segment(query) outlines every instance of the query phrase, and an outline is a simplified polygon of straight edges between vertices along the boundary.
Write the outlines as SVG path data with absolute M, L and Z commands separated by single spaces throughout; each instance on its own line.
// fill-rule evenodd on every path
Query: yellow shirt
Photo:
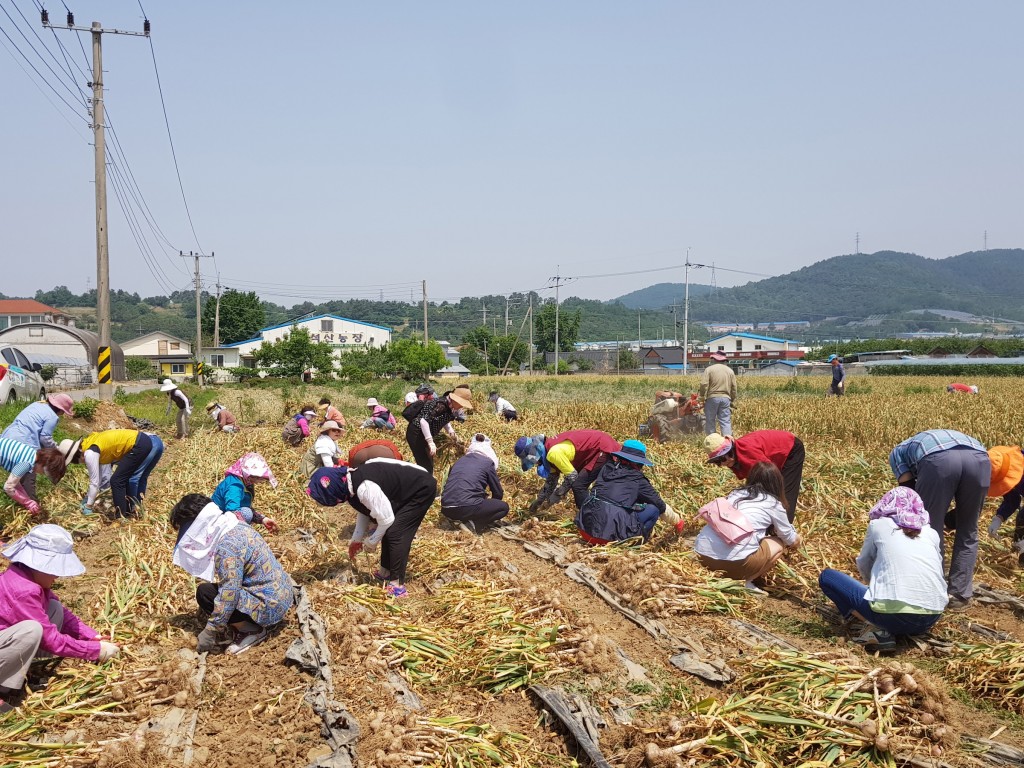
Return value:
M 82 452 L 94 446 L 99 449 L 101 464 L 111 464 L 115 463 L 125 456 L 134 446 L 139 434 L 138 430 L 114 429 L 91 433 L 82 441 L 81 448 Z
M 568 475 L 576 471 L 572 463 L 575 457 L 576 452 L 575 447 L 571 441 L 566 440 L 553 446 L 546 454 L 546 459 L 548 463 L 556 469 L 563 475 Z

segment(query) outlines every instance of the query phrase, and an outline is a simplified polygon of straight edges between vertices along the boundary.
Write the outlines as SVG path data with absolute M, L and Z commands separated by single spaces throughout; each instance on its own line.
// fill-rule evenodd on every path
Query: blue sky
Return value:
M 353 295 L 409 299 L 425 278 L 432 298 L 506 292 L 543 287 L 551 276 L 603 274 L 681 264 L 689 246 L 692 260 L 740 271 L 715 273 L 720 286 L 753 279 L 741 272 L 780 274 L 854 249 L 858 231 L 861 251 L 902 250 L 937 259 L 982 247 L 986 229 L 989 247 L 1024 247 L 1021 71 L 1024 4 L 935 2 L 565 2 L 211 3 L 142 1 L 153 24 L 153 40 L 197 244 L 185 215 L 167 139 L 147 40 L 104 36 L 106 97 L 115 131 L 146 202 L 168 243 L 146 230 L 158 268 L 147 267 L 110 190 L 111 286 L 151 295 L 189 286 L 191 267 L 173 254 L 201 248 L 218 256 L 202 263 L 204 280 L 257 291 L 279 304 Z M 5 74 L 8 118 L 0 122 L 5 151 L 3 252 L 2 293 L 22 296 L 63 282 L 77 292 L 96 282 L 91 148 L 82 112 L 48 103 L 1 34 L 0 70 Z M 0 25 L 68 100 L 72 100 L 19 37 L 22 29 L 43 50 L 16 12 L 19 8 L 59 58 L 54 35 L 39 28 L 33 0 L 0 0 Z M 141 30 L 142 14 L 137 2 L 69 2 L 78 23 Z M 575 281 L 563 293 L 605 299 L 654 282 L 683 280 L 681 270 Z M 86 62 L 72 33 L 58 31 L 76 66 Z M 63 23 L 63 7 L 47 3 L 55 27 Z

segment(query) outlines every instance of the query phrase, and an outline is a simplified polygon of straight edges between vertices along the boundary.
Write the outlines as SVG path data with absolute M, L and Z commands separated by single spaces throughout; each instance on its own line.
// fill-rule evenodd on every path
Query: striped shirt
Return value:
M 35 464 L 37 451 L 32 446 L 9 439 L 0 438 L 0 466 L 16 477 L 21 477 L 29 473 Z
M 894 477 L 898 480 L 904 473 L 911 472 L 915 474 L 920 461 L 930 454 L 960 447 L 986 452 L 984 446 L 976 439 L 958 431 L 950 430 L 928 430 L 919 433 L 898 444 L 890 453 L 889 461 Z

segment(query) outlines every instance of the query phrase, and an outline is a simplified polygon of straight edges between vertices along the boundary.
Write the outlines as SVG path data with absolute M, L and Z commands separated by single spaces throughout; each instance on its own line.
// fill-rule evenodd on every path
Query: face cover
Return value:
M 453 410 L 454 419 L 460 422 L 466 422 L 467 416 L 465 409 L 459 408 Z

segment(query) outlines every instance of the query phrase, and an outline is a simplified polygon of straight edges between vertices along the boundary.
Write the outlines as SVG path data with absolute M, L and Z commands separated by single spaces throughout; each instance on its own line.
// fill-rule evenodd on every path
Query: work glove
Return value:
M 83 499 L 80 503 L 80 510 L 83 515 L 88 516 L 93 514 L 93 510 L 88 504 L 86 499 Z
M 368 538 L 363 544 L 363 550 L 367 553 L 372 553 L 376 552 L 379 545 L 379 542 L 374 541 Z
M 41 510 L 40 506 L 37 501 L 29 499 L 24 505 L 30 514 L 34 515 L 38 515 Z
M 205 627 L 198 636 L 196 649 L 197 653 L 207 653 L 219 649 L 218 634 L 213 630 Z
M 1000 538 L 999 529 L 1005 521 L 999 516 L 995 514 L 988 528 L 988 534 L 991 538 L 996 539 Z
M 432 439 L 427 441 L 429 451 L 429 455 L 432 457 L 436 455 L 436 447 L 435 443 Z
M 365 548 L 363 542 L 355 541 L 351 541 L 348 547 L 348 556 L 350 560 L 354 560 L 357 554 Z
M 100 641 L 100 650 L 98 660 L 101 664 L 118 656 L 120 652 L 119 646 L 113 643 L 106 641 Z
M 263 525 L 269 532 L 274 533 L 278 532 L 279 528 L 278 523 L 272 518 L 264 515 L 262 522 Z
M 548 500 L 547 495 L 542 494 L 537 496 L 535 500 L 531 504 L 528 511 L 532 514 L 538 512 L 542 507 Z

